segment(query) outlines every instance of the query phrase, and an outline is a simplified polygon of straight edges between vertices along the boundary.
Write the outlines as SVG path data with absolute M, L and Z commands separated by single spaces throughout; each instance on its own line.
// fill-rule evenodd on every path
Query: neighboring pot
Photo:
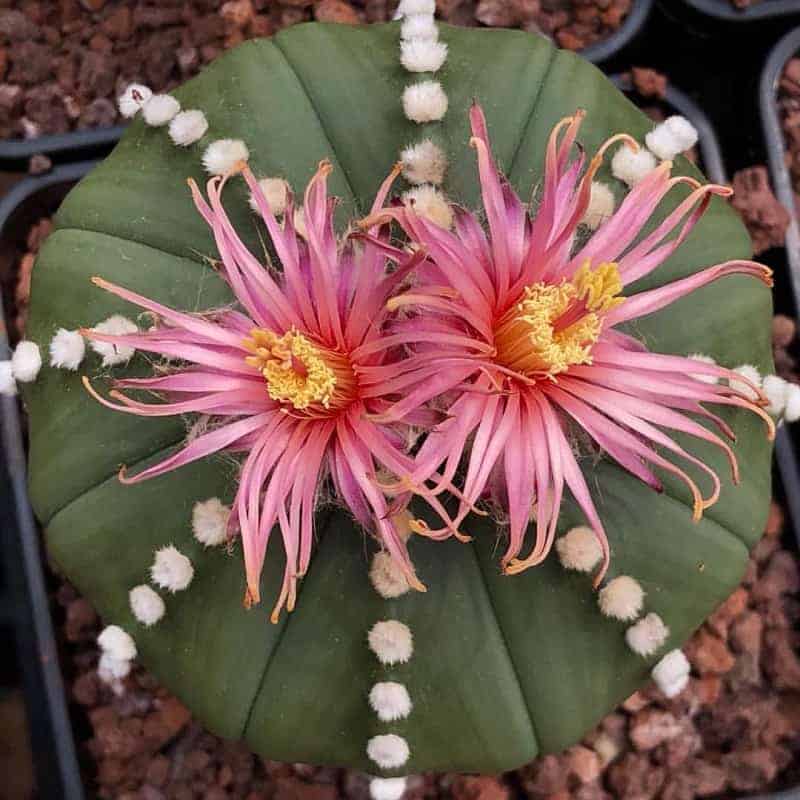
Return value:
M 800 26 L 786 34 L 771 51 L 761 75 L 759 91 L 762 123 L 772 183 L 778 200 L 790 213 L 790 223 L 786 233 L 785 248 L 795 310 L 800 309 L 800 232 L 790 174 L 785 162 L 785 145 L 777 101 L 778 84 L 786 63 L 800 50 Z M 781 427 L 776 442 L 776 455 L 784 484 L 787 488 L 786 499 L 793 520 L 800 520 L 800 491 L 793 487 L 800 487 L 800 471 L 796 454 L 796 443 L 786 428 Z M 795 2 L 796 7 L 800 8 L 800 2 Z
M 777 18 L 793 14 L 800 14 L 800 0 L 763 0 L 755 5 L 738 10 L 729 0 L 683 0 L 687 5 L 701 13 L 718 19 L 727 21 L 744 22 Z
M 83 800 L 84 795 L 59 661 L 44 576 L 41 542 L 27 496 L 26 456 L 17 399 L 0 396 L 0 425 L 2 456 L 0 485 L 8 487 L 0 497 L 0 518 L 2 522 L 3 556 L 7 585 L 0 586 L 0 602 L 6 622 L 13 626 L 24 687 L 36 773 L 37 795 L 46 800 Z M 51 187 L 63 193 L 94 166 L 94 161 L 60 166 L 43 176 L 27 178 L 15 186 L 0 202 L 0 235 L 6 233 L 28 199 Z M 0 327 L 0 357 L 8 357 L 6 326 Z

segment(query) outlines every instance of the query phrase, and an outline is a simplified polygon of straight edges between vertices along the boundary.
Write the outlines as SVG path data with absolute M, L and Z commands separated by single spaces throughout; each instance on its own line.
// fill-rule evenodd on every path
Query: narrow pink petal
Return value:
M 625 302 L 610 311 L 605 318 L 606 324 L 612 326 L 653 313 L 669 305 L 684 296 L 723 277 L 738 274 L 751 276 L 759 279 L 768 286 L 772 285 L 772 271 L 763 265 L 750 261 L 736 260 L 723 263 L 700 271 L 683 279 L 677 280 L 658 288 L 640 293 L 627 298 Z
M 120 472 L 120 482 L 127 484 L 134 484 L 165 473 L 219 451 L 233 444 L 239 439 L 251 432 L 268 423 L 276 412 L 270 411 L 228 424 L 196 438 L 186 445 L 179 451 L 161 462 L 142 471 L 132 476 L 127 476 L 124 466 Z

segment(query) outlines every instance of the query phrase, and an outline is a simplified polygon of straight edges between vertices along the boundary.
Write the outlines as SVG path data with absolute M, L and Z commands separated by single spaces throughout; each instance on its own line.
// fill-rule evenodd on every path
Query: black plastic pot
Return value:
M 618 54 L 620 50 L 642 31 L 653 9 L 654 0 L 634 0 L 632 7 L 620 28 L 607 38 L 583 49 L 580 54 L 592 63 L 600 63 Z
M 729 0 L 683 0 L 687 5 L 701 13 L 725 21 L 743 22 L 772 19 L 793 14 L 800 14 L 800 0 L 765 0 L 753 6 L 742 9 L 735 8 Z M 666 0 L 671 3 L 675 0 Z
M 785 35 L 771 51 L 762 73 L 759 90 L 762 122 L 770 172 L 775 194 L 780 202 L 790 213 L 790 224 L 786 234 L 785 247 L 790 286 L 793 294 L 795 310 L 800 309 L 800 235 L 790 174 L 785 162 L 785 145 L 777 102 L 778 85 L 785 65 L 800 49 L 800 27 Z M 776 454 L 785 486 L 798 488 L 786 492 L 786 500 L 793 518 L 800 521 L 800 471 L 796 454 L 796 442 L 785 427 L 779 431 L 776 446 Z
M 0 527 L 3 550 L 4 581 L 0 586 L 0 607 L 3 611 L 1 622 L 13 630 L 26 701 L 36 775 L 37 796 L 47 800 L 82 800 L 84 795 L 58 656 L 42 565 L 42 553 L 37 529 L 27 495 L 25 449 L 17 399 L 0 396 L 0 423 L 2 458 L 0 465 Z M 18 222 L 25 214 L 26 201 L 51 188 L 60 196 L 94 164 L 85 162 L 56 168 L 46 175 L 22 180 L 0 202 L 0 235 L 8 235 L 11 230 L 25 230 Z M 8 345 L 4 327 L 0 327 L 0 358 L 8 358 Z
M 52 135 L 47 135 L 29 139 L 12 139 L 0 140 L 0 161 L 21 162 L 36 154 L 43 154 L 63 160 L 83 155 L 90 151 L 102 152 L 110 150 L 120 138 L 125 129 L 123 125 Z

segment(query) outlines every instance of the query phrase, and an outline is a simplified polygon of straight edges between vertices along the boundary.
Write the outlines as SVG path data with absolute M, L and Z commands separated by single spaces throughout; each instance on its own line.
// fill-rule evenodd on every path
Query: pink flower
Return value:
M 610 458 L 658 491 L 662 488 L 653 467 L 678 475 L 693 492 L 695 520 L 719 497 L 720 480 L 714 471 L 675 442 L 664 430 L 686 433 L 714 444 L 727 454 L 735 480 L 739 479 L 735 456 L 725 440 L 682 412 L 710 419 L 727 437 L 734 437 L 727 423 L 700 404 L 710 403 L 747 408 L 763 417 L 772 437 L 775 425 L 762 408 L 763 394 L 755 403 L 717 379 L 742 378 L 726 369 L 688 358 L 651 353 L 636 339 L 616 329 L 619 325 L 659 310 L 701 286 L 731 274 L 751 275 L 771 286 L 770 269 L 750 261 L 731 261 L 653 290 L 625 297 L 624 288 L 656 268 L 682 244 L 714 195 L 729 196 L 727 187 L 700 184 L 688 177 L 670 177 L 671 163 L 662 163 L 628 194 L 616 212 L 573 254 L 574 234 L 588 206 L 592 179 L 611 143 L 622 140 L 636 146 L 625 134 L 608 140 L 584 170 L 584 155 L 572 155 L 583 112 L 558 123 L 548 142 L 540 205 L 532 216 L 497 170 L 491 155 L 483 112 L 475 105 L 470 115 L 489 236 L 472 214 L 456 208 L 454 233 L 415 213 L 413 206 L 384 209 L 364 224 L 394 219 L 427 255 L 414 288 L 388 301 L 392 309 L 407 309 L 410 326 L 415 314 L 432 318 L 427 327 L 437 331 L 415 348 L 417 361 L 428 363 L 439 392 L 456 391 L 444 422 L 432 431 L 418 453 L 409 483 L 419 483 L 441 468 L 443 483 L 453 478 L 464 453 L 468 452 L 461 505 L 453 526 L 435 532 L 418 520 L 416 530 L 434 538 L 449 537 L 486 490 L 509 514 L 509 539 L 502 566 L 510 574 L 542 562 L 553 545 L 565 484 L 583 510 L 602 547 L 605 559 L 594 580 L 598 586 L 608 566 L 609 550 L 603 527 L 575 456 L 573 431 L 583 429 Z M 669 190 L 680 183 L 692 187 L 690 195 L 649 234 L 641 231 Z M 670 453 L 706 473 L 712 490 L 705 496 L 684 469 L 660 453 Z M 414 407 L 425 387 L 421 385 L 379 417 L 388 423 Z M 520 555 L 530 519 L 537 523 L 531 552 Z M 459 344 L 466 336 L 475 342 L 468 351 Z
M 321 481 L 330 474 L 337 493 L 361 524 L 372 530 L 403 569 L 412 587 L 424 590 L 412 567 L 403 538 L 392 518 L 411 496 L 408 486 L 390 504 L 380 488 L 378 470 L 397 476 L 413 471 L 413 461 L 406 453 L 410 426 L 427 426 L 433 415 L 417 402 L 385 424 L 373 420 L 419 381 L 412 359 L 404 358 L 404 346 L 428 335 L 423 322 L 396 334 L 387 333 L 387 300 L 420 260 L 388 245 L 378 226 L 337 243 L 332 220 L 335 202 L 327 197 L 326 180 L 331 165 L 323 162 L 305 190 L 305 231 L 302 237 L 294 228 L 291 197 L 280 226 L 247 165 L 238 165 L 254 196 L 283 269 L 281 274 L 266 268 L 243 246 L 221 205 L 222 190 L 230 175 L 209 180 L 207 202 L 192 181 L 193 200 L 214 234 L 224 276 L 241 307 L 200 314 L 181 313 L 96 277 L 92 280 L 102 288 L 154 314 L 158 324 L 148 332 L 131 335 L 106 335 L 89 329 L 81 332 L 90 339 L 156 353 L 186 363 L 158 377 L 117 379 L 110 400 L 101 397 L 83 380 L 90 392 L 105 406 L 146 417 L 198 413 L 212 416 L 210 430 L 191 439 L 174 455 L 132 477 L 120 472 L 123 483 L 138 483 L 224 449 L 245 453 L 230 525 L 241 530 L 247 581 L 245 604 L 259 602 L 259 581 L 270 531 L 279 525 L 287 559 L 284 582 L 272 616 L 274 622 L 284 604 L 291 610 L 295 601 L 297 580 L 307 571 L 311 555 L 315 506 Z M 123 394 L 119 389 L 156 392 L 165 402 L 145 403 Z M 374 209 L 381 208 L 398 169 L 381 186 Z M 430 501 L 447 518 L 435 496 Z

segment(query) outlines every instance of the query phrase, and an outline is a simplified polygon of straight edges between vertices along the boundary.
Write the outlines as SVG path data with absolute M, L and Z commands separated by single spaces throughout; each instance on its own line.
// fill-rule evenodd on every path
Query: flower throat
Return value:
M 265 379 L 269 395 L 273 400 L 290 405 L 297 410 L 314 410 L 318 412 L 338 411 L 350 404 L 356 395 L 356 380 L 346 355 L 319 346 L 294 329 L 280 335 L 266 329 L 254 328 L 244 341 L 245 347 L 252 353 L 244 359 L 248 364 L 257 368 Z
M 574 365 L 591 363 L 591 351 L 602 330 L 603 315 L 623 303 L 626 298 L 618 296 L 623 289 L 617 263 L 602 263 L 592 271 L 588 259 L 575 274 L 571 281 L 564 280 L 559 284 L 536 283 L 526 287 L 523 298 L 502 317 L 495 330 L 495 342 L 498 360 L 505 366 L 528 377 L 553 377 Z

